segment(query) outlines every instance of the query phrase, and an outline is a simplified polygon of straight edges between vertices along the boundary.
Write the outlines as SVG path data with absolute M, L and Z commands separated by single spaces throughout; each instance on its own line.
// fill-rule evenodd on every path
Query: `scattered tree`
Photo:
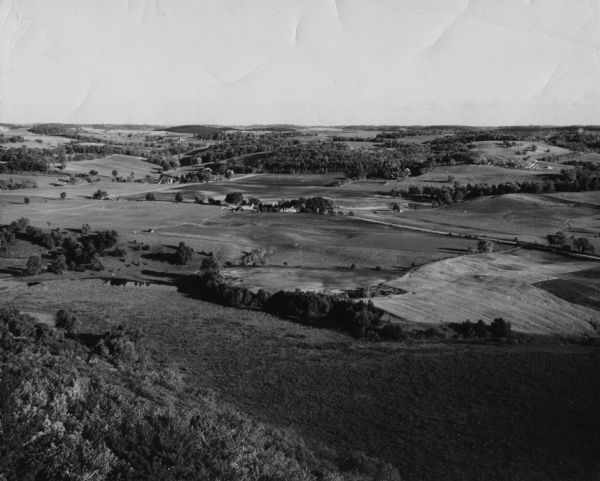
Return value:
M 558 231 L 554 234 L 549 234 L 546 236 L 548 243 L 552 246 L 562 247 L 569 242 L 569 239 L 567 235 L 564 231 Z
M 493 242 L 489 240 L 486 240 L 482 239 L 478 241 L 477 248 L 478 252 L 483 253 L 489 253 L 493 252 L 494 246 Z
M 175 202 L 183 202 L 183 196 L 181 192 L 177 192 L 175 196 Z
M 511 333 L 511 323 L 506 321 L 502 318 L 495 318 L 491 324 L 490 328 L 490 332 L 493 339 L 498 339 L 510 337 Z
M 594 246 L 590 243 L 589 239 L 584 237 L 580 237 L 578 238 L 574 238 L 573 241 L 573 245 L 578 252 L 582 253 L 586 253 L 588 252 L 594 254 L 595 250 Z
M 49 271 L 55 274 L 63 274 L 67 269 L 66 257 L 62 254 L 59 254 L 50 265 L 48 268 Z
M 220 270 L 219 264 L 217 260 L 213 255 L 209 255 L 202 260 L 201 266 L 201 270 L 208 274 L 219 274 Z
M 62 329 L 70 333 L 76 332 L 79 326 L 78 320 L 74 314 L 68 311 L 62 309 L 57 312 L 55 319 L 55 328 Z
M 241 192 L 231 192 L 226 195 L 225 200 L 227 204 L 237 205 L 243 202 L 243 193 Z
M 27 204 L 31 203 L 30 202 L 30 201 L 29 197 L 25 197 L 24 199 L 24 203 Z
M 108 199 L 108 193 L 105 191 L 99 189 L 92 195 L 93 199 L 101 200 Z
M 43 270 L 42 262 L 40 257 L 36 255 L 30 256 L 27 262 L 26 267 L 26 274 L 34 276 L 40 274 Z
M 183 265 L 188 265 L 192 262 L 194 252 L 192 248 L 188 246 L 183 242 L 180 242 L 175 254 L 178 264 Z
M 60 195 L 60 199 L 63 200 L 65 199 L 67 195 L 66 192 L 61 192 Z

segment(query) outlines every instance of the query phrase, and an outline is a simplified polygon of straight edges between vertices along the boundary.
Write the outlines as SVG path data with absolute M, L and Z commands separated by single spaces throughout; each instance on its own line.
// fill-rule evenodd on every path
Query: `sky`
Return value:
M 600 0 L 0 0 L 0 123 L 62 122 L 69 123 L 225 124 L 234 125 L 289 123 L 305 125 L 393 124 L 400 125 L 460 124 L 465 125 L 600 124 Z

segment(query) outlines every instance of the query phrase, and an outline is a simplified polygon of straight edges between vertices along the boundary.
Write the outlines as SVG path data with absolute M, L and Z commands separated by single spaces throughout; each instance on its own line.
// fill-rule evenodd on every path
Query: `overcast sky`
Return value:
M 0 122 L 138 123 L 167 124 L 196 123 L 239 124 L 290 123 L 313 125 L 360 124 L 600 124 L 600 1 L 594 0 L 120 0 L 0 0 Z

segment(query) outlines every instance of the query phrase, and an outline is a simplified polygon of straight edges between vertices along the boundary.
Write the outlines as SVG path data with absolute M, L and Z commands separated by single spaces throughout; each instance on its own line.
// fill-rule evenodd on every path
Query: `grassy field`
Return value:
M 270 292 L 276 292 L 281 289 L 291 291 L 297 289 L 311 291 L 334 293 L 355 289 L 360 286 L 375 286 L 384 282 L 395 274 L 386 272 L 370 269 L 353 270 L 349 268 L 327 269 L 312 268 L 276 267 L 247 267 L 229 268 L 224 271 L 226 277 L 232 280 L 233 284 L 243 285 L 254 291 L 264 289 Z
M 593 243 L 597 242 L 596 236 L 600 229 L 600 221 L 597 207 L 593 205 L 574 205 L 563 200 L 542 195 L 508 194 L 501 196 L 480 198 L 436 209 L 405 210 L 401 213 L 379 212 L 375 215 L 366 213 L 360 216 L 396 223 L 468 234 L 498 236 L 508 239 L 518 238 L 522 240 L 544 242 L 547 234 L 562 230 L 577 236 L 588 236 Z
M 128 177 L 132 171 L 136 179 L 143 179 L 148 175 L 154 178 L 157 178 L 162 169 L 157 165 L 145 161 L 143 158 L 124 155 L 113 154 L 107 157 L 97 159 L 69 162 L 65 170 L 66 173 L 83 173 L 87 174 L 91 170 L 96 170 L 102 176 L 112 177 L 112 170 L 117 170 L 119 176 Z
M 515 330 L 528 333 L 581 335 L 593 335 L 595 331 L 593 323 L 600 318 L 600 303 L 593 304 L 593 300 L 598 294 L 593 283 L 586 283 L 586 277 L 577 278 L 575 273 L 598 266 L 598 262 L 588 261 L 577 261 L 558 255 L 526 250 L 516 250 L 512 252 L 463 256 L 430 263 L 387 284 L 405 290 L 406 294 L 395 295 L 374 299 L 375 305 L 392 314 L 412 322 L 429 324 L 483 320 L 490 323 L 495 317 L 501 317 L 510 322 Z M 576 287 L 589 289 L 591 296 L 588 303 L 580 302 L 574 303 L 551 294 L 551 290 L 537 287 L 540 283 L 561 280 Z
M 451 186 L 457 181 L 464 185 L 469 184 L 486 183 L 490 185 L 495 184 L 509 182 L 532 181 L 542 181 L 547 178 L 558 175 L 560 169 L 549 170 L 545 169 L 521 169 L 509 168 L 493 165 L 459 165 L 455 166 L 441 166 L 437 167 L 432 171 L 420 176 L 413 177 L 409 177 L 400 182 L 400 188 L 411 185 L 428 185 L 436 187 Z M 452 180 L 448 180 L 451 175 Z
M 550 197 L 563 200 L 577 204 L 590 204 L 596 206 L 600 206 L 600 191 L 587 191 L 585 192 L 568 192 L 554 193 L 549 195 Z
M 23 136 L 24 142 L 4 144 L 4 147 L 15 148 L 24 146 L 28 148 L 52 148 L 63 144 L 72 142 L 72 139 L 62 137 L 41 135 L 30 132 L 28 130 L 31 126 L 21 126 L 9 128 L 8 127 L 0 126 L 0 133 L 8 137 L 13 136 Z
M 213 182 L 203 185 L 185 185 L 176 187 L 164 195 L 172 195 L 176 192 L 182 192 L 185 197 L 192 198 L 201 193 L 220 199 L 225 197 L 227 193 L 239 191 L 248 196 L 257 197 L 264 201 L 275 201 L 286 199 L 321 195 L 335 188 L 326 187 L 339 178 L 343 178 L 342 174 L 330 174 L 326 175 L 310 174 L 291 175 L 283 174 L 263 174 L 254 175 L 232 181 Z
M 110 318 L 142 329 L 153 356 L 166 365 L 179 367 L 188 382 L 199 390 L 214 389 L 218 397 L 271 425 L 292 429 L 304 437 L 310 445 L 348 455 L 357 448 L 396 464 L 403 478 L 409 481 L 461 481 L 500 480 L 595 481 L 599 476 L 600 386 L 600 354 L 597 349 L 573 345 L 543 344 L 495 346 L 459 345 L 406 345 L 358 342 L 335 332 L 308 328 L 259 313 L 223 308 L 195 300 L 177 293 L 109 286 L 99 281 L 59 282 L 0 291 L 0 301 L 45 315 L 67 306 L 74 310 L 88 329 L 105 329 Z
M 267 251 L 266 261 L 268 265 L 284 265 L 318 268 L 327 267 L 348 267 L 354 263 L 359 268 L 374 268 L 380 265 L 384 270 L 410 267 L 413 262 L 417 264 L 466 252 L 474 241 L 405 231 L 381 225 L 366 225 L 360 221 L 347 216 L 326 216 L 305 214 L 249 213 L 228 213 L 208 219 L 197 226 L 190 224 L 157 229 L 156 234 L 174 234 L 226 240 L 242 238 Z
M 543 142 L 518 141 L 515 145 L 507 148 L 503 146 L 501 142 L 491 141 L 482 141 L 478 142 L 473 142 L 474 146 L 473 151 L 479 153 L 482 159 L 498 165 L 503 165 L 509 163 L 517 163 L 527 165 L 536 160 L 547 157 L 554 157 L 570 153 L 570 150 L 550 145 Z M 534 151 L 528 150 L 534 145 L 538 148 Z M 529 161 L 525 160 L 526 156 Z
M 142 202 L 85 200 L 81 199 L 51 200 L 32 199 L 31 203 L 27 205 L 20 202 L 14 202 L 9 196 L 0 196 L 0 223 L 6 224 L 21 217 L 28 217 L 33 225 L 44 227 L 49 222 L 54 226 L 59 226 L 63 228 L 80 228 L 83 223 L 89 223 L 95 229 L 113 229 L 121 233 L 127 233 L 138 232 L 144 229 L 171 226 L 175 226 L 185 222 L 200 222 L 204 219 L 215 216 L 221 216 L 223 212 L 220 208 L 213 206 L 193 204 L 176 204 L 172 202 Z
M 600 163 L 600 153 L 594 152 L 584 152 L 586 153 L 581 153 L 574 157 L 572 160 L 587 162 L 592 163 Z
M 171 200 L 177 192 L 181 192 L 185 199 L 192 200 L 196 195 L 203 194 L 222 201 L 229 192 L 243 192 L 246 197 L 256 197 L 265 202 L 276 202 L 280 200 L 296 199 L 300 197 L 322 196 L 332 200 L 336 208 L 351 210 L 355 209 L 362 210 L 391 210 L 394 200 L 387 194 L 395 187 L 399 187 L 398 182 L 383 180 L 368 180 L 348 183 L 338 187 L 329 186 L 335 181 L 343 179 L 343 175 L 334 173 L 321 175 L 313 174 L 267 174 L 240 176 L 240 180 L 233 179 L 226 181 L 197 185 L 189 185 L 177 186 L 157 194 L 157 199 L 164 200 Z

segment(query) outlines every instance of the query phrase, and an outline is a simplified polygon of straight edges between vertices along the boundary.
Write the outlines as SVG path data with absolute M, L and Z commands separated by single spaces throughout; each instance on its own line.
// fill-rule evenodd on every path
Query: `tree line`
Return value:
M 393 198 L 401 195 L 411 198 L 421 198 L 425 197 L 433 201 L 434 206 L 445 205 L 484 196 L 491 196 L 515 193 L 523 193 L 536 194 L 560 192 L 576 192 L 596 190 L 600 190 L 600 175 L 596 172 L 583 167 L 568 170 L 562 169 L 558 177 L 544 180 L 543 182 L 530 181 L 518 182 L 508 182 L 496 184 L 479 183 L 462 185 L 456 181 L 452 186 L 439 187 L 427 185 L 413 185 L 404 190 L 394 189 L 389 193 Z

